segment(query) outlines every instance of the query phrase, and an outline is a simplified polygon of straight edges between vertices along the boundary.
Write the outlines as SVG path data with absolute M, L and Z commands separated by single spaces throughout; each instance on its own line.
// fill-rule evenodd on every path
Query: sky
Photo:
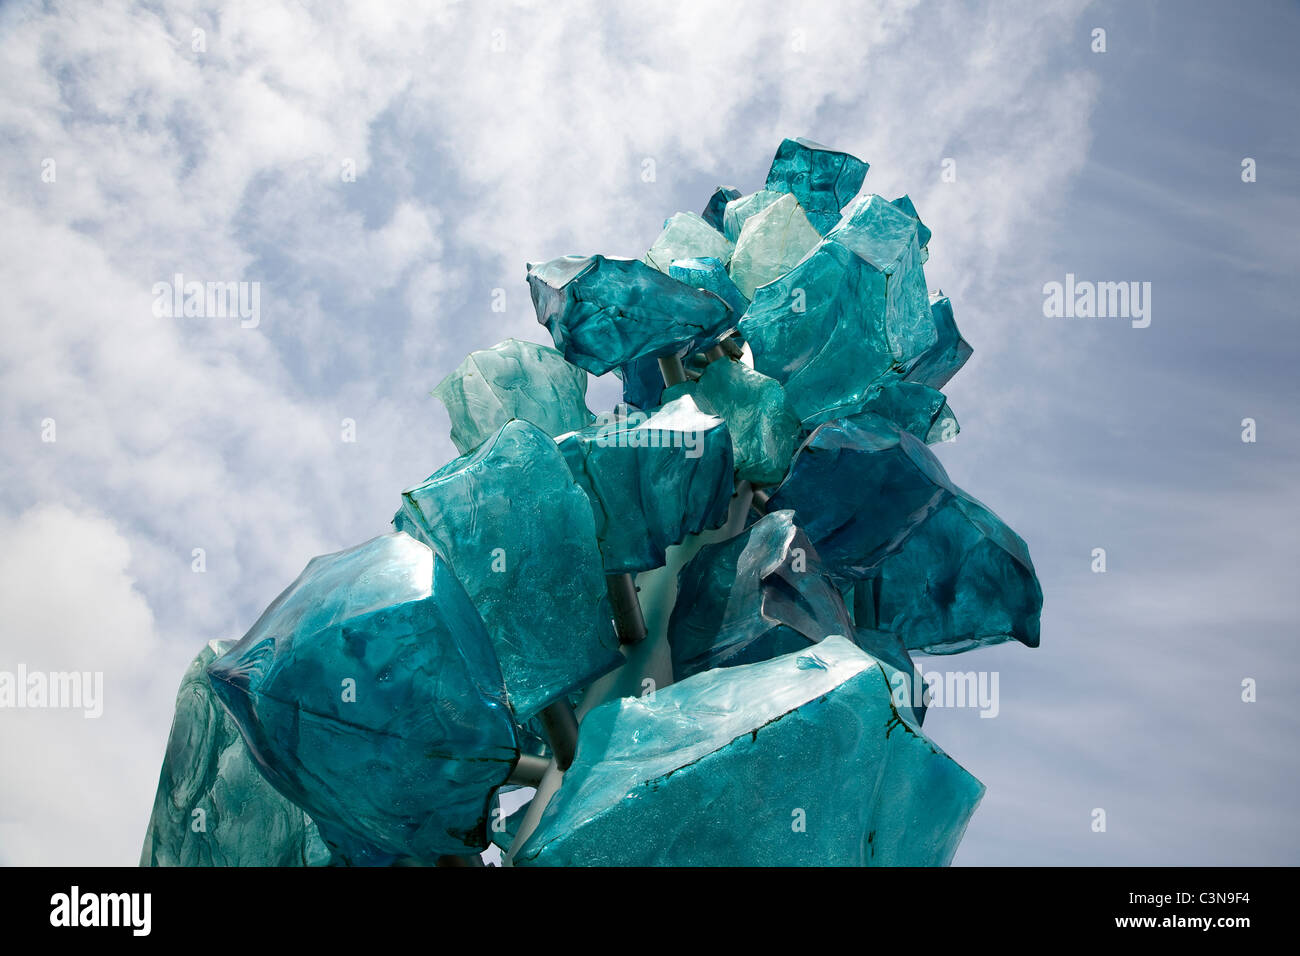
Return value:
M 1299 7 L 1290 3 L 959 3 L 353 4 L 306 2 L 10 3 L 0 7 L 0 446 L 0 669 L 103 671 L 103 713 L 0 709 L 0 864 L 133 864 L 138 860 L 181 673 L 207 640 L 239 637 L 310 559 L 386 532 L 401 491 L 455 456 L 445 411 L 428 391 L 469 352 L 512 336 L 549 344 L 526 295 L 525 264 L 569 253 L 641 256 L 671 213 L 701 210 L 716 184 L 759 190 L 780 139 L 802 135 L 870 161 L 864 191 L 911 198 L 932 231 L 927 284 L 946 293 L 974 356 L 945 389 L 963 431 L 936 451 L 954 480 L 992 508 L 1028 542 L 1045 594 L 1040 648 L 1006 645 L 922 662 L 928 668 L 998 672 L 999 714 L 935 707 L 925 732 L 988 787 L 955 864 L 1300 864 L 1295 567 L 1300 566 L 1295 223 L 1300 220 Z M 1081 281 L 1150 283 L 1150 323 L 1044 315 L 1045 284 Z M 155 315 L 155 285 L 185 280 L 258 283 L 257 319 Z M 618 384 L 602 378 L 588 392 L 594 410 L 613 404 Z

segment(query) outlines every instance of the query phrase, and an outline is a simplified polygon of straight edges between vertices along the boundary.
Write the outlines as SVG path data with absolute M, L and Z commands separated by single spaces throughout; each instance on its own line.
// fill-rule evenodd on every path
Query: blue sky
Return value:
M 523 264 L 567 253 L 642 254 L 672 212 L 701 209 L 716 183 L 757 190 L 780 138 L 801 134 L 868 159 L 867 191 L 911 196 L 933 233 L 926 278 L 948 295 L 975 356 L 945 390 L 964 430 L 937 451 L 953 478 L 995 510 L 1027 540 L 1045 590 L 1041 648 L 998 647 L 926 665 L 1000 672 L 1000 715 L 935 709 L 926 731 L 989 787 L 955 863 L 1215 864 L 1300 862 L 1295 806 L 1297 493 L 1295 224 L 1300 217 L 1295 4 L 991 3 L 658 4 L 612 11 L 600 4 L 357 5 L 312 2 L 276 4 L 7 5 L 0 9 L 0 277 L 8 294 L 0 353 L 0 666 L 104 671 L 104 717 L 49 711 L 0 711 L 0 863 L 133 863 L 138 856 L 181 671 L 207 639 L 238 637 L 311 557 L 383 533 L 402 489 L 454 456 L 444 410 L 427 392 L 470 351 L 512 336 L 547 342 L 528 301 Z M 1152 283 L 1152 323 L 1044 317 L 1042 287 L 1066 277 Z M 150 289 L 180 271 L 189 279 L 260 282 L 261 322 L 154 316 Z M 592 407 L 613 401 L 613 383 L 592 382 Z M 1107 573 L 1090 571 L 1095 547 L 1107 549 Z M 1257 442 L 1240 441 L 1244 417 L 1257 420 Z M 1257 680 L 1257 702 L 1241 701 L 1242 679 Z M 1257 182 L 1241 181 L 1242 158 L 1256 160 Z M 1106 30 L 1106 53 L 1092 52 L 1094 28 Z M 492 312 L 493 289 L 505 289 L 506 313 Z M 356 442 L 341 441 L 342 419 L 356 422 Z M 193 548 L 205 549 L 206 572 L 192 571 Z M 1092 831 L 1093 809 L 1106 810 L 1106 832 Z

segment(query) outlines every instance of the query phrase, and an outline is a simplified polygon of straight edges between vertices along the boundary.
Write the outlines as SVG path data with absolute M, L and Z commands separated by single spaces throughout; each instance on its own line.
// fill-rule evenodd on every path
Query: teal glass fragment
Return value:
M 714 294 L 723 300 L 732 311 L 734 321 L 738 321 L 750 303 L 740 293 L 731 279 L 723 262 L 715 257 L 706 256 L 673 260 L 668 270 L 670 276 L 697 289 Z M 657 357 L 647 356 L 635 359 L 615 371 L 623 383 L 622 396 L 623 402 L 641 410 L 649 410 L 663 403 L 664 385 L 663 374 Z M 681 350 L 676 357 L 685 357 L 685 350 Z
M 725 237 L 733 243 L 738 240 L 746 221 L 780 199 L 787 192 L 783 190 L 779 191 L 762 190 L 736 198 L 728 202 L 724 208 L 723 219 L 723 232 Z
M 779 146 L 770 168 L 765 186 L 765 190 L 793 193 L 814 227 L 823 235 L 839 222 L 841 210 L 857 195 L 870 165 L 845 152 L 834 150 L 803 138 L 787 139 Z
M 880 593 L 877 616 L 883 627 L 898 634 L 907 647 L 933 654 L 952 654 L 1013 639 L 1029 647 L 1039 646 L 1042 593 L 1025 542 L 982 503 L 956 488 L 943 504 L 928 515 L 880 566 Z
M 880 595 L 873 616 L 879 627 L 899 634 L 908 648 L 944 654 L 1013 639 L 1037 647 L 1042 596 L 1025 543 L 990 511 L 953 484 L 937 459 L 922 441 L 882 417 L 867 413 L 818 426 L 797 452 L 786 481 L 770 496 L 769 509 L 791 509 L 832 575 L 844 581 L 880 577 Z
M 730 274 L 740 292 L 748 299 L 752 299 L 756 288 L 780 277 L 791 269 L 820 242 L 821 236 L 811 224 L 792 194 L 786 194 L 744 222 L 729 268 Z
M 622 662 L 611 620 L 590 502 L 573 478 L 556 442 L 528 422 L 513 419 L 473 453 L 454 460 L 421 483 L 405 490 L 396 524 L 443 553 L 483 619 L 496 654 L 515 715 L 523 722 L 572 690 L 585 685 Z
M 315 819 L 326 842 L 373 849 L 373 858 L 395 857 L 431 861 L 442 855 L 479 851 L 487 846 L 485 823 L 491 792 L 505 781 L 518 757 L 515 728 L 492 647 L 474 606 L 442 556 L 408 535 L 395 532 L 341 552 L 314 558 L 297 580 L 274 601 L 244 637 L 206 668 L 213 691 L 233 718 L 266 780 Z
M 871 387 L 888 379 L 903 379 L 939 342 L 916 242 L 916 221 L 878 196 L 859 200 L 846 209 L 845 218 L 805 259 L 780 278 L 759 288 L 739 327 L 752 350 L 755 369 L 781 382 L 801 419 L 808 424 L 861 405 Z
M 796 521 L 807 534 L 830 572 L 841 580 L 870 578 L 885 556 L 892 552 L 933 504 L 952 488 L 943 467 L 922 441 L 881 417 L 867 414 L 825 423 L 814 430 L 795 455 L 787 479 L 772 493 L 768 509 L 793 509 Z
M 668 627 L 674 678 L 678 680 L 713 668 L 758 662 L 804 648 L 833 634 L 854 637 L 854 626 L 838 589 L 821 569 L 815 549 L 801 530 L 794 525 L 792 511 L 770 512 L 733 539 L 703 546 L 679 573 L 678 596 Z
M 658 236 L 645 256 L 645 262 L 666 275 L 673 260 L 703 257 L 715 258 L 725 264 L 730 261 L 734 247 L 732 242 L 696 213 L 680 212 L 666 220 L 662 233 Z
M 907 194 L 891 201 L 893 205 L 918 221 L 918 242 L 923 254 L 923 262 L 927 256 L 928 243 L 932 235 L 931 230 L 921 221 L 918 213 L 912 201 Z
M 325 866 L 332 855 L 309 816 L 269 784 L 258 768 L 234 720 L 213 693 L 206 674 L 207 666 L 235 642 L 214 640 L 204 647 L 187 668 L 176 697 L 175 712 L 140 862 L 141 866 Z
M 723 228 L 723 217 L 726 205 L 730 201 L 741 196 L 740 190 L 727 186 L 720 186 L 715 189 L 702 213 L 702 218 L 711 226 L 721 232 Z
M 701 408 L 725 420 L 731 438 L 737 478 L 759 485 L 777 484 L 785 475 L 801 434 L 801 425 L 778 383 L 743 364 L 723 358 L 709 363 L 696 381 L 681 384 L 665 391 L 665 398 L 674 398 L 681 394 L 691 394 Z
M 651 409 L 661 404 L 665 385 L 663 375 L 658 359 L 653 356 L 634 359 L 614 372 L 622 381 L 622 401 L 626 404 L 642 410 Z
M 910 365 L 907 372 L 908 380 L 939 389 L 944 387 L 973 353 L 971 346 L 963 339 L 955 323 L 950 299 L 940 292 L 930 295 L 930 305 L 935 334 L 934 342 L 922 352 Z
M 645 696 L 619 698 L 593 708 L 584 719 L 576 759 L 515 858 L 516 865 L 928 866 L 949 864 L 984 787 L 926 737 L 904 711 L 896 710 L 884 669 L 848 639 L 833 635 L 815 646 L 760 663 L 709 670 Z
M 669 269 L 669 274 L 680 281 L 700 290 L 710 292 L 722 299 L 732 309 L 736 322 L 749 306 L 749 299 L 742 294 L 728 273 L 726 265 L 720 260 L 714 257 L 697 257 L 674 260 Z
M 871 388 L 852 414 L 846 413 L 836 417 L 851 418 L 860 413 L 871 413 L 887 419 L 929 444 L 952 440 L 960 431 L 958 423 L 942 392 L 919 383 L 893 380 Z M 815 416 L 808 424 L 818 424 L 820 416 Z
M 568 361 L 596 375 L 602 375 L 637 358 L 666 356 L 706 349 L 734 327 L 737 317 L 721 298 L 679 282 L 639 260 L 595 256 L 566 256 L 528 269 L 528 281 L 538 320 L 549 329 L 556 347 Z
M 517 418 L 530 422 L 552 437 L 587 425 L 595 418 L 584 402 L 588 381 L 586 372 L 567 362 L 559 352 L 549 347 L 510 338 L 489 349 L 471 352 L 459 367 L 434 388 L 433 393 L 447 408 L 451 422 L 451 438 L 461 454 L 472 451 L 510 419 Z
M 666 549 L 691 534 L 720 526 L 726 519 L 734 489 L 731 441 L 722 419 L 703 413 L 688 395 L 645 414 L 633 413 L 624 418 L 610 418 L 561 438 L 559 445 L 577 483 L 588 495 L 605 574 L 632 573 L 660 567 L 664 562 Z

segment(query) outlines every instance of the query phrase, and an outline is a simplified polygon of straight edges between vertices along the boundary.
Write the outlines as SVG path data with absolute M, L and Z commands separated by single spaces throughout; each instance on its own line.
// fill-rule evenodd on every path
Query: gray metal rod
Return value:
M 666 388 L 686 382 L 685 370 L 681 359 L 676 356 L 665 356 L 658 359 L 660 369 Z
M 761 514 L 765 514 L 770 500 L 770 494 L 763 489 L 755 488 L 752 494 L 752 507 Z
M 535 787 L 540 783 L 551 761 L 538 756 L 526 754 L 521 754 L 518 761 L 507 782 L 515 785 Z
M 549 741 L 557 768 L 562 771 L 567 770 L 572 764 L 578 740 L 578 723 L 572 707 L 566 699 L 561 699 L 546 707 L 539 715 L 544 730 Z
M 621 644 L 636 644 L 645 638 L 647 630 L 637 592 L 634 576 L 630 573 L 606 575 L 607 589 L 614 617 L 615 627 Z

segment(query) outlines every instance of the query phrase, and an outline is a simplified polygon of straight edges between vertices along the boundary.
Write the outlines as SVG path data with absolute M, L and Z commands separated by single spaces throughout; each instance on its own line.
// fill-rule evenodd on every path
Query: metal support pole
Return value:
M 526 754 L 521 754 L 517 763 L 510 775 L 507 782 L 514 785 L 536 787 L 542 779 L 551 762 L 543 757 Z
M 657 359 L 666 388 L 686 382 L 685 370 L 681 358 L 674 356 L 668 356 Z
M 625 645 L 636 644 L 645 638 L 647 631 L 637 592 L 634 576 L 630 573 L 606 575 L 607 591 L 613 612 L 615 627 L 620 643 Z
M 571 766 L 576 749 L 578 738 L 578 723 L 573 710 L 567 699 L 561 699 L 546 707 L 539 715 L 543 728 L 550 743 L 556 766 L 561 771 L 565 771 Z

